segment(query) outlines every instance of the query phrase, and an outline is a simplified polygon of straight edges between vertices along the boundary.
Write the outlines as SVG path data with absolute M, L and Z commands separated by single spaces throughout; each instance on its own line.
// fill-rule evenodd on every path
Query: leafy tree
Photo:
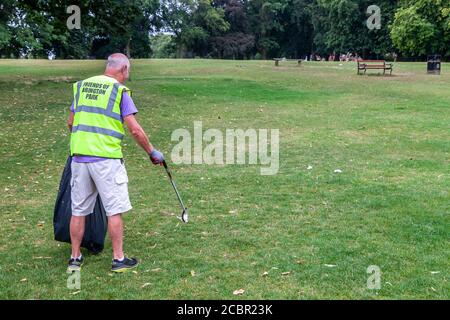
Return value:
M 389 35 L 389 25 L 393 17 L 393 12 L 396 6 L 396 1 L 390 0 L 380 0 L 375 3 L 381 10 L 381 29 L 369 29 L 366 23 L 368 16 L 366 12 L 368 7 L 374 3 L 370 0 L 316 0 L 312 11 L 313 15 L 312 19 L 314 27 L 314 39 L 315 51 L 321 54 L 340 53 L 345 53 L 349 52 L 356 53 L 364 57 L 379 56 L 388 53 L 392 51 L 392 44 Z
M 161 5 L 161 16 L 164 21 L 168 31 L 174 32 L 175 40 L 179 49 L 178 55 L 190 57 L 195 56 L 207 56 L 211 48 L 211 41 L 212 37 L 218 36 L 229 30 L 229 24 L 224 17 L 224 12 L 222 8 L 215 8 L 212 4 L 211 0 L 182 0 L 178 1 L 166 0 L 162 0 Z
M 3 55 L 17 57 L 27 56 L 34 57 L 41 57 L 46 56 L 52 37 L 52 27 L 48 24 L 49 14 L 40 10 L 40 6 L 30 3 L 19 1 L 14 1 L 8 0 L 1 4 L 1 9 L 0 18 L 2 22 L 0 29 L 0 48 Z
M 255 44 L 255 38 L 253 34 L 251 34 L 249 21 L 248 19 L 246 7 L 246 2 L 239 0 L 218 0 L 213 3 L 214 7 L 222 8 L 224 12 L 226 21 L 228 22 L 229 26 L 228 32 L 222 35 L 216 36 L 211 39 L 212 43 L 212 55 L 221 58 L 230 58 L 234 59 L 239 58 L 248 58 Z
M 159 6 L 158 0 L 134 0 L 130 1 L 120 0 L 103 0 L 101 1 L 89 1 L 88 20 L 92 20 L 92 30 L 94 35 L 91 54 L 97 57 L 105 57 L 113 52 L 121 52 L 125 53 L 129 56 L 140 58 L 149 57 L 151 54 L 150 44 L 148 35 L 152 28 L 152 20 Z
M 394 45 L 404 56 L 421 57 L 431 53 L 439 53 L 445 56 L 450 56 L 450 0 L 377 0 L 375 4 L 381 8 L 381 29 L 369 29 L 366 24 L 368 7 L 375 3 L 371 0 L 80 0 L 75 3 L 81 8 L 81 30 L 68 30 L 66 22 L 70 14 L 65 11 L 74 2 L 70 0 L 3 0 L 0 4 L 0 57 L 46 57 L 53 54 L 58 58 L 85 58 L 89 57 L 104 58 L 112 52 L 122 52 L 137 58 L 150 57 L 155 49 L 155 57 L 175 56 L 180 57 L 192 57 L 196 56 L 241 59 L 258 56 L 264 59 L 275 57 L 298 58 L 314 52 L 324 55 L 350 52 L 358 54 L 366 58 L 383 56 L 394 51 Z
M 84 16 L 88 11 L 88 7 L 89 1 L 79 1 L 78 5 L 81 11 L 81 30 L 75 29 L 69 30 L 66 23 L 71 13 L 67 13 L 67 8 L 74 2 L 69 0 L 55 0 L 51 1 L 39 1 L 27 6 L 26 12 L 37 12 L 42 16 L 47 18 L 39 22 L 40 28 L 44 29 L 48 29 L 50 33 L 45 47 L 46 55 L 52 54 L 59 58 L 75 58 L 80 59 L 88 57 L 92 39 L 88 36 L 92 34 L 90 24 L 91 21 Z
M 11 26 L 9 25 L 12 21 L 17 3 L 17 1 L 13 0 L 4 0 L 0 5 L 0 55 L 5 55 L 9 49 L 9 44 L 12 38 L 13 34 Z
M 152 52 L 152 58 L 175 58 L 177 51 L 176 44 L 174 40 L 172 35 L 168 34 L 158 34 L 151 37 L 150 40 Z
M 249 8 L 250 22 L 252 26 L 252 30 L 255 36 L 258 51 L 263 59 L 267 59 L 268 57 L 276 55 L 280 46 L 276 34 L 284 31 L 283 11 L 288 7 L 288 0 L 253 0 L 249 2 Z
M 450 55 L 450 0 L 418 0 L 412 1 L 408 0 L 403 2 L 396 12 L 394 20 L 391 26 L 391 34 L 392 40 L 395 45 L 403 54 L 411 56 L 423 56 L 430 54 L 438 53 L 444 55 Z
M 313 0 L 290 0 L 283 13 L 283 21 L 285 21 L 283 31 L 277 33 L 277 37 L 280 48 L 280 56 L 294 58 L 302 57 L 310 53 L 312 49 L 313 37 L 313 32 L 312 17 L 311 15 Z
M 249 54 L 254 46 L 254 36 L 250 34 L 245 34 L 241 32 L 235 33 L 229 33 L 223 36 L 217 36 L 212 39 L 213 54 L 219 58 L 230 58 L 234 59 L 239 58 L 248 58 Z

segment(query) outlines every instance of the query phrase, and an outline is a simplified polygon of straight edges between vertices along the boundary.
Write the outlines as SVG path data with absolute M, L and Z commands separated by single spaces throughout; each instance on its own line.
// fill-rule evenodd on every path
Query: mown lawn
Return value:
M 154 144 L 168 156 L 176 142 L 171 142 L 171 132 L 180 127 L 193 132 L 193 121 L 203 121 L 203 128 L 280 129 L 280 167 L 277 175 L 261 176 L 258 165 L 173 165 L 175 179 L 190 209 L 190 223 L 184 226 L 173 215 L 179 213 L 178 203 L 162 168 L 153 166 L 128 135 L 124 141 L 130 193 L 134 209 L 126 217 L 125 252 L 142 260 L 137 272 L 118 275 L 110 273 L 111 247 L 108 240 L 105 251 L 97 256 L 88 255 L 82 272 L 81 291 L 66 288 L 66 263 L 70 253 L 69 245 L 55 242 L 53 238 L 52 213 L 60 177 L 68 152 L 69 136 L 65 125 L 71 99 L 71 83 L 102 72 L 104 61 L 24 61 L 0 60 L 0 191 L 0 299 L 408 299 L 450 299 L 449 274 L 450 193 L 450 64 L 443 64 L 442 76 L 426 76 L 426 63 L 395 63 L 393 76 L 357 76 L 354 63 L 307 62 L 298 67 L 295 62 L 284 62 L 277 68 L 269 61 L 161 60 L 136 60 L 132 62 L 132 80 L 128 83 L 139 111 L 138 118 Z M 380 291 L 367 289 L 367 267 L 378 265 L 382 271 Z M 232 295 L 236 289 L 245 289 L 243 296 Z

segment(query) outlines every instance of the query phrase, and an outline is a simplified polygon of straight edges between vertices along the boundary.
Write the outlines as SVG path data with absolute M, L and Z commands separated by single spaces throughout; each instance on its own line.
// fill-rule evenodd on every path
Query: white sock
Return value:
M 82 258 L 82 254 L 80 254 L 80 256 L 76 258 L 71 255 L 71 259 L 78 259 L 78 260 Z
M 120 262 L 122 262 L 123 261 L 125 257 L 123 255 L 122 258 L 118 259 L 114 259 Z

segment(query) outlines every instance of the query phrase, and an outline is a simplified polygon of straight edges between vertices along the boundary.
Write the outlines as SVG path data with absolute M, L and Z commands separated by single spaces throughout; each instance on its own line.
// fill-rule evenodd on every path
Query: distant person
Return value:
M 139 145 L 145 150 L 153 164 L 162 164 L 164 158 L 162 153 L 153 148 L 144 131 L 137 121 L 135 115 L 138 111 L 131 98 L 131 91 L 124 85 L 130 74 L 130 63 L 127 57 L 119 52 L 108 57 L 106 69 L 103 75 L 95 76 L 75 83 L 73 87 L 73 94 L 74 98 L 68 120 L 68 126 L 71 132 L 70 143 L 71 154 L 73 158 L 71 169 L 72 174 L 71 187 L 72 213 L 70 229 L 72 252 L 68 265 L 67 272 L 79 271 L 84 261 L 80 248 L 84 233 L 86 216 L 92 213 L 95 205 L 97 195 L 99 194 L 108 217 L 108 230 L 112 243 L 113 255 L 111 271 L 116 272 L 123 272 L 138 266 L 137 258 L 129 258 L 124 255 L 123 248 L 123 227 L 122 214 L 132 209 L 128 193 L 128 178 L 123 159 L 121 143 L 124 136 L 124 124 Z

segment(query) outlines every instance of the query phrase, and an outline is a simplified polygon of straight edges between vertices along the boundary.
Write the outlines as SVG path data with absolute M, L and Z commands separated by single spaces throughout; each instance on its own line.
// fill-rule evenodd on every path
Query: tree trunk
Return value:
M 127 43 L 125 50 L 125 55 L 129 58 L 131 58 L 131 53 L 130 46 L 131 38 L 130 38 Z

